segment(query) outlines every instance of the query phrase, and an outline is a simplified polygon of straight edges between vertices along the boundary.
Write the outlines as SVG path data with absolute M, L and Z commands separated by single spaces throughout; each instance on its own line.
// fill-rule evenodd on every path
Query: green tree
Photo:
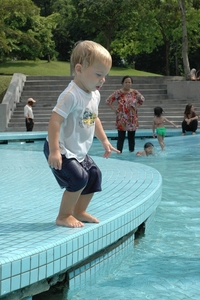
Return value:
M 42 57 L 48 54 L 52 55 L 56 52 L 54 50 L 55 46 L 52 38 L 52 30 L 56 27 L 58 15 L 52 15 L 46 18 L 40 16 L 40 9 L 36 6 L 35 6 L 31 0 L 0 0 L 0 10 L 2 18 L 0 24 L 1 28 L 0 39 L 0 56 L 2 60 L 6 57 L 16 57 L 20 59 L 34 59 L 38 57 Z
M 184 71 L 185 75 L 189 74 L 190 70 L 190 68 L 188 56 L 188 36 L 187 32 L 186 15 L 186 11 L 185 0 L 178 0 L 179 7 L 180 7 L 182 23 L 182 53 L 183 61 Z

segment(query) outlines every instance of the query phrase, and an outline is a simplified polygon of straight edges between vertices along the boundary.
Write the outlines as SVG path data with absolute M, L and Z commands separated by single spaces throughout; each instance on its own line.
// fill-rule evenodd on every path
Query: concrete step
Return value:
M 60 95 L 60 93 L 56 93 L 56 95 L 52 95 L 52 93 L 50 93 L 46 92 L 46 95 L 42 94 L 43 95 L 38 95 L 37 91 L 33 91 L 35 92 L 31 93 L 31 97 L 35 99 L 36 101 L 37 102 L 33 105 L 36 106 L 40 103 L 45 101 L 46 102 L 50 102 L 52 101 L 56 103 L 59 95 Z M 162 99 L 160 100 L 168 99 L 169 97 L 166 92 L 166 94 L 151 94 L 145 95 L 144 93 L 145 99 L 146 100 L 151 100 Z M 101 102 L 99 103 L 105 102 L 105 101 L 109 96 L 110 94 L 105 92 L 101 92 Z M 21 97 L 19 105 L 21 103 L 23 103 L 25 105 L 27 101 L 27 100 L 30 96 L 30 94 L 24 96 L 24 93 Z M 180 101 L 182 101 L 181 99 Z
M 35 98 L 37 102 L 37 96 L 43 97 L 44 100 L 46 96 L 46 95 L 51 93 L 51 96 L 57 99 L 60 94 L 60 91 L 54 89 L 46 91 L 44 90 L 39 90 L 39 89 L 36 91 L 32 90 L 28 91 L 24 90 L 23 93 L 23 98 L 24 96 L 27 100 L 31 95 L 32 98 L 36 97 Z M 152 95 L 160 95 L 167 94 L 167 90 L 165 89 L 140 89 L 140 93 L 145 96 Z M 107 91 L 101 92 L 101 96 L 106 95 L 107 97 L 112 94 L 113 90 L 109 90 Z
M 55 76 L 51 77 L 37 76 L 28 76 L 21 95 L 20 104 L 19 102 L 9 123 L 8 131 L 26 131 L 23 110 L 28 98 L 32 97 L 36 100 L 33 109 L 35 120 L 34 131 L 47 131 L 48 123 L 53 109 L 56 104 L 58 97 L 72 79 L 72 77 L 66 76 Z M 168 80 L 182 80 L 182 77 L 155 77 L 157 76 L 150 77 L 143 76 L 139 77 L 133 77 L 134 82 L 133 87 L 143 94 L 145 97 L 145 103 L 138 109 L 139 121 L 139 128 L 152 128 L 153 112 L 154 106 L 160 106 L 164 109 L 166 118 L 178 124 L 182 121 L 184 108 L 187 103 L 187 99 L 179 100 L 171 100 L 167 94 L 167 88 L 166 84 Z M 115 90 L 121 88 L 121 81 L 122 77 L 118 77 L 108 76 L 105 83 L 100 91 L 101 95 L 101 101 L 99 107 L 99 116 L 105 130 L 115 130 L 115 115 L 105 102 L 109 95 Z M 200 103 L 194 103 L 194 106 L 200 110 Z
M 62 91 L 67 87 L 68 83 L 69 82 L 62 84 L 64 83 L 57 82 L 55 85 L 54 83 L 42 82 L 37 83 L 27 82 L 24 88 L 24 91 L 45 90 L 57 90 Z M 133 89 L 139 90 L 142 89 L 166 89 L 168 85 L 164 84 L 147 84 L 139 83 L 133 85 Z M 104 90 L 109 90 L 112 92 L 118 89 L 120 89 L 123 87 L 117 83 L 118 84 L 104 84 L 100 91 L 100 92 Z
M 176 81 L 185 80 L 184 77 L 180 76 L 132 76 L 133 80 L 133 83 L 138 82 L 165 82 L 169 80 L 172 81 Z M 74 78 L 71 76 L 27 76 L 27 81 L 53 81 L 62 81 L 71 80 Z M 106 78 L 106 82 L 116 82 L 121 83 L 122 77 L 124 76 L 112 76 L 108 75 Z

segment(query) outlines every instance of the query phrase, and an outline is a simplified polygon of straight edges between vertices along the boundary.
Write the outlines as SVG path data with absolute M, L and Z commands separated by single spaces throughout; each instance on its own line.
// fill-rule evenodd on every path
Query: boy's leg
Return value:
M 81 221 L 77 220 L 73 215 L 75 206 L 79 198 L 82 191 L 82 188 L 80 191 L 74 192 L 65 191 L 63 194 L 63 195 L 60 206 L 59 213 L 56 219 L 56 224 L 61 226 L 74 227 L 83 227 L 84 225 Z
M 157 135 L 157 138 L 162 150 L 164 150 L 164 137 L 160 135 Z
M 99 223 L 99 220 L 95 217 L 87 213 L 86 210 L 93 196 L 93 193 L 89 194 L 87 194 L 81 195 L 76 203 L 74 210 L 74 217 L 80 221 L 85 222 L 95 223 Z

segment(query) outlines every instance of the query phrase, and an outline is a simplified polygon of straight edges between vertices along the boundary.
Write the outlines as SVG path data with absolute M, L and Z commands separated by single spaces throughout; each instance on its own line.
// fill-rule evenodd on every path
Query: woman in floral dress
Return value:
M 110 107 L 116 114 L 116 127 L 118 131 L 118 135 L 117 148 L 122 153 L 124 142 L 126 135 L 126 130 L 128 134 L 128 139 L 129 151 L 133 153 L 135 146 L 135 133 L 138 126 L 138 121 L 137 108 L 142 105 L 145 99 L 142 94 L 135 90 L 131 88 L 133 83 L 133 79 L 129 76 L 124 76 L 122 80 L 122 89 L 114 91 L 107 99 L 106 102 Z M 114 105 L 114 101 L 117 101 L 117 106 Z

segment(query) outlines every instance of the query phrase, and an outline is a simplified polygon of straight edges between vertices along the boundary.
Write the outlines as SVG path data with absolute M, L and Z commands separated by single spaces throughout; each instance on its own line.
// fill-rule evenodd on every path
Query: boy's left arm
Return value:
M 110 155 L 112 151 L 119 153 L 120 153 L 120 151 L 113 147 L 110 143 L 104 131 L 103 127 L 99 118 L 97 117 L 96 121 L 95 122 L 95 135 L 101 142 L 105 151 L 103 157 L 108 158 L 109 158 Z

